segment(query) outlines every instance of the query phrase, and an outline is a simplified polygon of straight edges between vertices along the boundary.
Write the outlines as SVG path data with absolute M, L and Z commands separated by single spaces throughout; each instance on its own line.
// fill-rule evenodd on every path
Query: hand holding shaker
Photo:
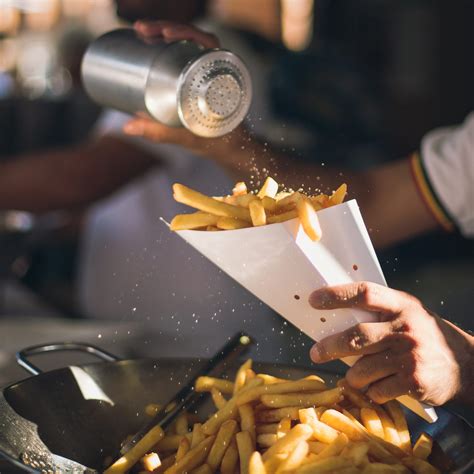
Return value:
M 219 49 L 205 49 L 196 43 L 189 41 L 168 42 L 158 39 L 152 42 L 143 40 L 131 29 L 117 29 L 103 35 L 91 43 L 82 61 L 82 78 L 85 89 L 89 96 L 99 104 L 133 114 L 141 112 L 166 125 L 174 127 L 185 127 L 195 134 L 204 137 L 217 137 L 227 134 L 238 126 L 247 114 L 251 102 L 252 90 L 249 72 L 241 59 L 230 51 Z

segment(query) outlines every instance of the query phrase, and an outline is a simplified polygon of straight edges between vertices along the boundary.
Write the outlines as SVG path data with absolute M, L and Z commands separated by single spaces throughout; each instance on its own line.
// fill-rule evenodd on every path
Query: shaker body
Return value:
M 233 53 L 223 50 L 205 50 L 195 42 L 185 41 L 167 43 L 161 40 L 150 42 L 144 41 L 131 29 L 118 29 L 101 36 L 90 45 L 82 61 L 82 76 L 84 88 L 90 97 L 100 104 L 132 114 L 143 113 L 166 125 L 175 127 L 184 126 L 197 135 L 210 137 L 223 135 L 234 129 L 244 118 L 250 105 L 252 91 L 250 77 L 245 64 Z

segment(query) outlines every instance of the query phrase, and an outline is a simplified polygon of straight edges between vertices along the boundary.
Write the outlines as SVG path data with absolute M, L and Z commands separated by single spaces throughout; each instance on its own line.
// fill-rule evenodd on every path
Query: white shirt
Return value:
M 474 113 L 471 113 L 460 126 L 437 129 L 427 134 L 422 141 L 421 152 L 421 161 L 427 178 L 447 218 L 453 221 L 465 237 L 474 237 Z

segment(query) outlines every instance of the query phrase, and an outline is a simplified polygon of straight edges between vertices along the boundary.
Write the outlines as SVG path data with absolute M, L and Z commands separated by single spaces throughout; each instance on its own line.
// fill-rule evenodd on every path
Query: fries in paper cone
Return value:
M 256 194 L 249 193 L 242 182 L 235 186 L 233 196 L 209 197 L 179 184 L 173 186 L 175 199 L 199 210 L 193 214 L 179 215 L 172 220 L 170 228 L 239 283 L 299 329 L 315 340 L 320 340 L 328 335 L 342 331 L 358 323 L 374 321 L 376 316 L 369 312 L 356 309 L 316 310 L 308 304 L 308 296 L 317 288 L 359 281 L 368 281 L 386 285 L 385 279 L 355 199 L 342 203 L 348 189 L 344 183 L 331 195 L 306 196 L 300 192 L 288 193 L 278 192 L 278 184 L 268 177 L 261 190 Z M 437 417 L 434 409 L 405 395 L 398 400 L 428 421 L 436 421 Z M 357 358 L 345 358 L 345 362 L 352 365 Z

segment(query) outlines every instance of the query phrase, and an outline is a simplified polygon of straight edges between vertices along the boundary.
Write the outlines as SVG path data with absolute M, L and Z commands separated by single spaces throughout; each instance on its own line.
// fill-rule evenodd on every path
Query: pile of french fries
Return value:
M 172 221 L 170 227 L 172 231 L 187 230 L 205 230 L 209 231 L 232 230 L 283 222 L 299 217 L 306 234 L 314 241 L 320 240 L 322 234 L 316 211 L 342 203 L 347 193 L 347 187 L 344 183 L 330 196 L 323 194 L 308 196 L 300 192 L 279 192 L 279 184 L 269 176 L 260 190 L 256 193 L 249 192 L 244 182 L 237 183 L 233 189 L 232 195 L 211 197 L 200 193 L 181 184 L 173 184 L 174 200 L 199 210 L 195 213 L 176 215 Z
M 248 360 L 239 368 L 234 381 L 200 376 L 195 387 L 196 392 L 210 392 L 217 411 L 201 423 L 193 415 L 182 413 L 167 434 L 157 426 L 131 450 L 106 470 L 105 474 L 122 474 L 132 468 L 141 474 L 150 472 L 168 474 L 209 474 L 218 472 L 224 474 L 309 474 L 324 473 L 401 474 L 408 473 L 433 474 L 440 472 L 427 461 L 432 449 L 432 438 L 423 432 L 413 447 L 403 410 L 397 401 L 391 401 L 383 405 L 376 404 L 342 380 L 333 388 L 328 388 L 323 380 L 315 375 L 291 381 L 264 374 L 256 374 L 252 369 L 252 361 Z M 146 412 L 152 416 L 161 407 L 148 405 Z

